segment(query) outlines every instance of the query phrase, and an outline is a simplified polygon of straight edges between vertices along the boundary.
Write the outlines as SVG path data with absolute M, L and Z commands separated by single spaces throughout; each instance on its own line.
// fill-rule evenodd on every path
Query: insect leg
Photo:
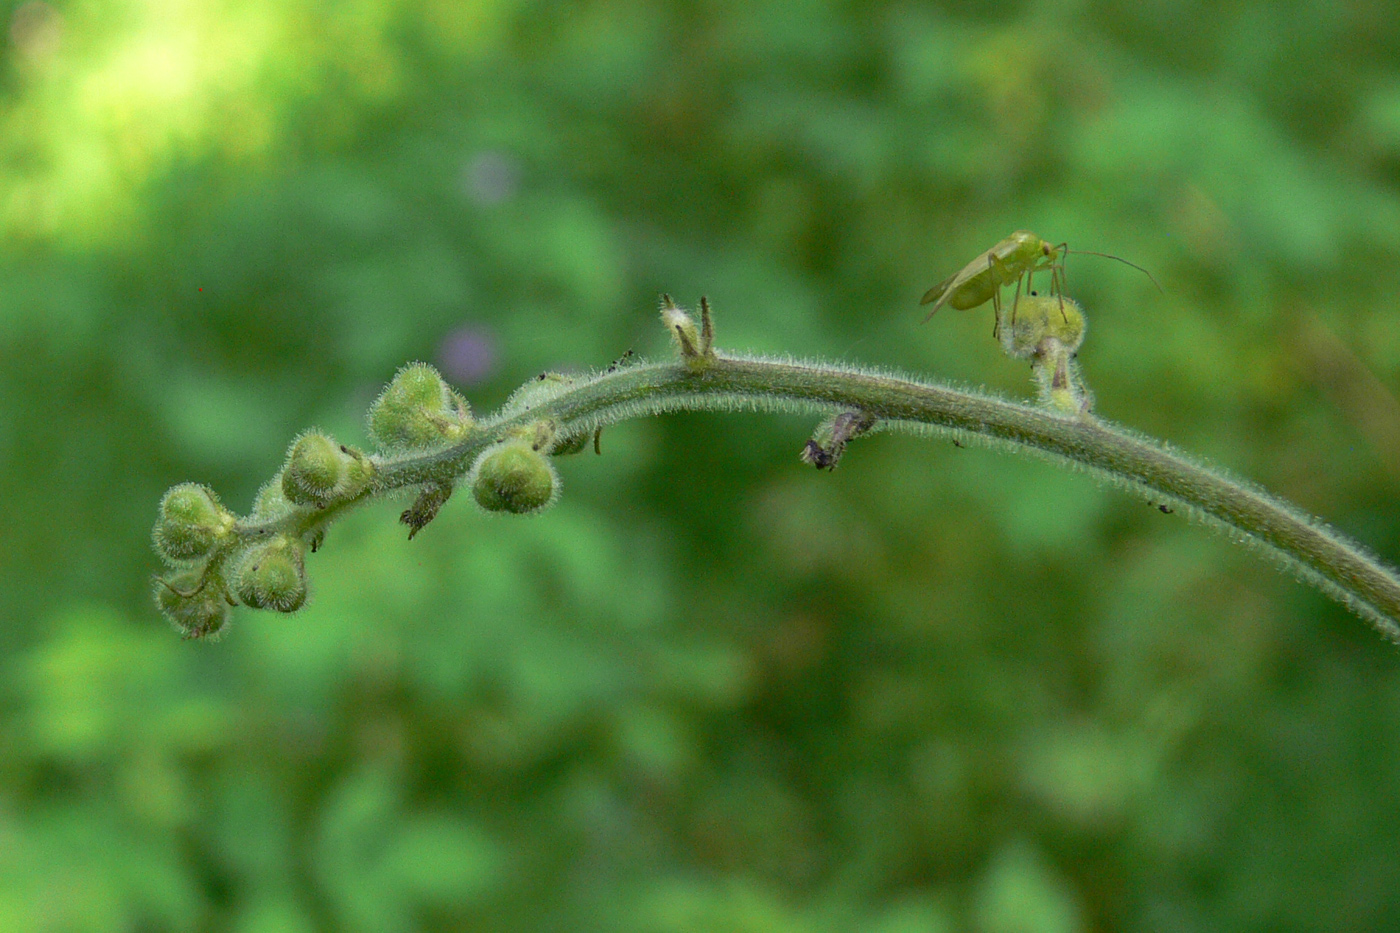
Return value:
M 1067 315 L 1064 309 L 1063 295 L 1066 289 L 1065 268 L 1065 256 L 1068 251 L 1067 242 L 1056 248 L 1061 251 L 1057 262 L 1052 262 L 1050 267 L 1052 275 L 1052 291 L 1059 296 L 1059 305 L 1063 319 L 1067 322 Z
M 995 284 L 993 295 L 994 307 L 997 312 L 997 321 L 994 330 L 994 338 L 998 336 L 1001 320 L 1001 314 L 999 294 L 1001 286 L 1010 282 L 1010 274 L 1008 266 L 993 252 L 988 254 L 988 266 L 989 276 Z M 1019 299 L 1020 279 L 1017 278 L 1017 292 L 1013 303 L 1011 323 L 1015 325 L 1015 313 L 1016 303 Z
M 1023 282 L 1028 276 L 1023 275 L 1017 279 L 1011 315 L 1011 323 L 1014 327 L 1016 320 L 1016 313 Z

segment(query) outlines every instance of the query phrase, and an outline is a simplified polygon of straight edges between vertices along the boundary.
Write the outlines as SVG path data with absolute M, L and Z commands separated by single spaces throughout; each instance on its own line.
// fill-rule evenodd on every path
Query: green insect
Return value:
M 1064 255 L 1070 251 L 1065 243 L 1054 245 L 1029 231 L 1019 230 L 1003 239 L 925 294 L 920 304 L 934 304 L 924 321 L 929 320 L 945 304 L 961 310 L 970 310 L 992 300 L 995 311 L 998 330 L 1002 317 L 1000 292 L 1003 286 L 1015 283 L 1017 288 L 1012 307 L 1013 322 L 1023 283 L 1037 272 L 1049 271 L 1051 275 L 1051 295 L 1061 295 L 1064 290 Z M 1117 260 L 1142 271 L 1152 278 L 1146 270 L 1116 256 L 1080 250 L 1075 251 Z
M 924 321 L 929 320 L 945 304 L 961 310 L 972 309 L 992 300 L 999 321 L 1001 313 L 1000 292 L 1003 286 L 1016 282 L 1018 301 L 1022 282 L 1026 276 L 1048 269 L 1052 276 L 1052 292 L 1059 292 L 1063 276 L 1063 255 L 1067 244 L 1055 246 L 1030 231 L 1021 230 L 1012 233 L 926 293 L 920 304 L 934 304 Z

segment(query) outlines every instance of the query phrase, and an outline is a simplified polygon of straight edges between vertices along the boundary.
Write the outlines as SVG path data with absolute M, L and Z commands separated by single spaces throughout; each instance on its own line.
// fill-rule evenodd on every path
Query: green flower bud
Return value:
M 1001 338 L 1005 352 L 1012 357 L 1024 359 L 1046 352 L 1048 340 L 1056 341 L 1060 347 L 1072 353 L 1082 344 L 1085 332 L 1085 318 L 1079 305 L 1071 299 L 1055 295 L 1028 295 L 1020 298 L 1016 304 L 1013 321 L 1008 314 L 1001 328 Z
M 293 508 L 292 504 L 287 501 L 284 495 L 282 487 L 282 474 L 280 470 L 273 478 L 261 486 L 255 497 L 252 512 L 252 518 L 259 520 L 268 520 L 283 516 Z
M 282 492 L 287 501 L 300 505 L 321 506 L 331 499 L 352 495 L 361 490 L 373 474 L 373 464 L 359 451 L 337 443 L 326 435 L 311 430 L 298 438 L 292 446 L 282 473 Z
M 201 638 L 215 636 L 221 633 L 228 621 L 230 607 L 223 588 L 204 579 L 203 570 L 191 569 L 156 578 L 154 596 L 158 607 L 187 638 Z
M 477 503 L 489 511 L 504 511 L 519 514 L 536 512 L 550 505 L 555 500 L 558 481 L 553 466 L 529 441 L 513 439 L 488 447 L 478 458 L 468 477 Z
M 272 540 L 249 549 L 240 560 L 233 578 L 236 582 L 235 591 L 239 602 L 253 609 L 270 609 L 282 612 L 295 612 L 305 604 L 308 593 L 302 544 L 279 534 Z
M 220 505 L 212 491 L 206 487 L 192 483 L 183 483 L 170 489 L 161 500 L 158 519 L 153 530 L 154 543 L 161 555 L 170 561 L 177 562 L 198 559 L 207 555 L 218 541 L 227 535 L 234 525 L 234 516 Z
M 282 478 L 283 495 L 286 499 L 299 504 L 312 504 L 328 498 L 344 480 L 346 472 L 345 460 L 333 439 L 320 433 L 308 433 L 297 439 L 291 448 Z
M 411 363 L 400 369 L 391 382 L 370 408 L 367 421 L 369 433 L 380 447 L 387 450 L 427 448 L 456 441 L 466 434 L 473 422 L 468 405 L 460 395 L 449 388 L 436 369 L 426 363 Z

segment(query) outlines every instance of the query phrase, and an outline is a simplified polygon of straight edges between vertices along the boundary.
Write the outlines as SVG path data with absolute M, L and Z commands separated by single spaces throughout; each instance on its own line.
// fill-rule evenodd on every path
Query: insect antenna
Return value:
M 1160 293 L 1164 293 L 1164 291 L 1153 275 L 1146 269 L 1127 260 L 1115 255 L 1092 251 L 1077 249 L 1070 249 L 1064 245 L 1065 252 L 1093 255 L 1113 259 L 1144 273 L 1149 278 Z

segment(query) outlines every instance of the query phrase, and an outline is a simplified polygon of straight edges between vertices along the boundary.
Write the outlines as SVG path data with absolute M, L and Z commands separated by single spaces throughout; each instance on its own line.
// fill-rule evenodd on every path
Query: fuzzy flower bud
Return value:
M 299 437 L 291 447 L 282 475 L 282 490 L 286 500 L 299 505 L 320 506 L 331 499 L 354 494 L 363 488 L 373 473 L 373 464 L 359 451 L 337 443 L 327 435 L 312 431 Z
M 294 507 L 285 498 L 282 485 L 282 475 L 280 470 L 273 478 L 262 485 L 255 496 L 252 511 L 252 517 L 256 520 L 265 520 L 278 518 L 288 513 Z
M 1079 348 L 1083 341 L 1086 327 L 1084 314 L 1078 303 L 1062 296 L 1032 294 L 1019 299 L 1015 307 L 1014 320 L 1004 321 L 1001 330 L 1001 339 L 1005 352 L 1015 358 L 1024 359 L 1048 352 L 1048 341 L 1053 341 L 1061 348 L 1072 354 Z
M 156 548 L 163 557 L 173 562 L 199 559 L 207 555 L 217 542 L 229 533 L 235 522 L 234 516 L 220 505 L 212 491 L 200 484 L 184 483 L 171 488 L 163 497 L 153 535 Z
M 466 434 L 473 422 L 468 405 L 460 395 L 449 387 L 435 368 L 425 363 L 411 363 L 400 369 L 389 385 L 373 404 L 368 413 L 368 430 L 380 448 L 388 450 L 406 450 L 427 448 L 456 441 Z
M 468 477 L 476 502 L 489 511 L 502 511 L 520 514 L 538 512 L 553 503 L 558 486 L 557 476 L 547 457 L 526 439 L 511 439 L 488 448 L 479 456 Z
M 307 582 L 304 567 L 302 544 L 279 534 L 272 540 L 252 548 L 243 556 L 234 575 L 236 596 L 242 604 L 255 609 L 270 609 L 281 612 L 295 612 L 305 604 L 307 596 Z
M 218 635 L 226 625 L 229 615 L 229 603 L 221 586 L 208 583 L 199 570 L 187 570 L 156 578 L 154 595 L 158 608 L 188 638 L 202 638 Z

